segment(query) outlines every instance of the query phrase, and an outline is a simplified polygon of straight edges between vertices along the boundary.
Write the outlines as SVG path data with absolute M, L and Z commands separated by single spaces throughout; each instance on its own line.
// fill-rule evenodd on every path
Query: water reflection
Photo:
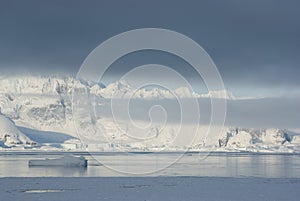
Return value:
M 67 177 L 81 177 L 86 176 L 87 172 L 87 168 L 83 167 L 57 167 L 51 166 L 53 167 L 29 167 L 29 168 L 31 172 L 35 172 L 35 174 L 40 175 L 62 176 Z
M 224 153 L 212 154 L 201 161 L 198 153 L 184 155 L 178 162 L 171 166 L 153 174 L 138 176 L 201 176 L 224 177 L 257 177 L 280 178 L 300 178 L 300 155 L 274 155 L 252 154 L 234 154 Z M 0 155 L 0 177 L 73 177 L 124 176 L 132 176 L 115 171 L 118 170 L 133 172 L 137 170 L 146 172 L 147 170 L 155 168 L 159 169 L 165 166 L 179 156 L 175 154 L 117 154 L 112 153 L 108 154 L 99 154 L 94 157 L 86 156 L 89 164 L 87 168 L 77 167 L 66 168 L 62 167 L 28 167 L 28 161 L 34 159 L 39 159 L 46 158 L 45 155 Z M 60 156 L 54 155 L 50 157 L 56 158 Z M 104 165 L 97 162 L 102 161 Z

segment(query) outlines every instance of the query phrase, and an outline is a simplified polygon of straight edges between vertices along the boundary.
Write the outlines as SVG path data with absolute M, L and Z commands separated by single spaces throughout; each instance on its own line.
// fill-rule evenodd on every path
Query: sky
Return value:
M 26 73 L 48 75 L 56 74 L 67 75 L 76 75 L 83 61 L 91 51 L 104 41 L 113 36 L 129 30 L 149 27 L 169 29 L 186 35 L 202 46 L 212 58 L 218 68 L 227 89 L 238 95 L 299 96 L 300 92 L 300 41 L 300 14 L 299 10 L 300 2 L 296 0 L 257 0 L 249 1 L 229 0 L 225 1 L 211 0 L 186 1 L 168 0 L 163 1 L 155 0 L 148 1 L 140 0 L 119 1 L 115 0 L 104 1 L 78 0 L 71 1 L 19 0 L 0 0 L 0 74 L 22 74 Z M 173 68 L 190 80 L 199 80 L 192 68 L 174 56 L 160 52 L 145 51 L 135 53 L 120 59 L 113 64 L 107 73 L 107 82 L 112 81 L 136 66 L 151 63 L 165 64 Z

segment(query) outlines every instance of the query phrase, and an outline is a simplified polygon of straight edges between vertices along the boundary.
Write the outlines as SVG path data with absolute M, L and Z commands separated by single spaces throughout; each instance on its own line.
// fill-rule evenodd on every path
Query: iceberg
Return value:
M 28 165 L 31 166 L 54 166 L 73 167 L 87 167 L 87 158 L 86 160 L 83 156 L 77 157 L 70 155 L 66 155 L 61 158 L 55 159 L 49 159 L 47 158 L 43 160 L 29 160 Z

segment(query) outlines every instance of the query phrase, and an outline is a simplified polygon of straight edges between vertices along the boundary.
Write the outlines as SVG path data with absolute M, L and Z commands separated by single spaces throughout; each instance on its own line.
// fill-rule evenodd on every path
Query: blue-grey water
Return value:
M 0 177 L 97 177 L 120 176 L 140 176 L 125 173 L 138 173 L 142 176 L 180 176 L 223 177 L 254 177 L 277 178 L 300 178 L 300 155 L 294 154 L 259 154 L 237 153 L 214 153 L 207 156 L 196 153 L 185 153 L 187 154 L 173 153 L 160 154 L 150 153 L 145 154 L 137 153 L 102 153 L 91 156 L 87 154 L 85 156 L 88 160 L 88 168 L 68 167 L 28 167 L 28 160 L 51 158 L 59 158 L 63 154 L 53 153 L 13 153 L 15 154 L 0 153 Z M 160 170 L 154 172 L 152 170 Z

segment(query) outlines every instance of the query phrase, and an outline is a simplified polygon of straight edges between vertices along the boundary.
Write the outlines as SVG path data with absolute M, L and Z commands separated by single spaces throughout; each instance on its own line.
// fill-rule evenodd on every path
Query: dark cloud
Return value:
M 59 73 L 66 73 L 75 74 L 86 56 L 99 44 L 110 37 L 119 33 L 136 28 L 153 27 L 166 28 L 180 32 L 190 37 L 203 46 L 212 57 L 220 70 L 226 85 L 233 88 L 240 87 L 246 87 L 285 88 L 290 87 L 299 88 L 300 84 L 298 77 L 300 73 L 300 44 L 299 40 L 300 30 L 300 14 L 299 10 L 300 2 L 291 0 L 283 1 L 259 0 L 244 2 L 235 0 L 225 1 L 210 0 L 202 1 L 142 1 L 138 0 L 126 1 L 54 1 L 32 0 L 22 1 L 0 0 L 0 66 L 1 72 L 23 72 L 28 71 L 46 74 Z M 129 67 L 116 67 L 110 73 L 116 75 Z M 193 71 L 187 70 L 186 75 L 192 77 Z M 169 65 L 179 66 L 175 61 Z M 129 59 L 126 65 L 133 66 Z M 138 60 L 142 61 L 143 56 Z

